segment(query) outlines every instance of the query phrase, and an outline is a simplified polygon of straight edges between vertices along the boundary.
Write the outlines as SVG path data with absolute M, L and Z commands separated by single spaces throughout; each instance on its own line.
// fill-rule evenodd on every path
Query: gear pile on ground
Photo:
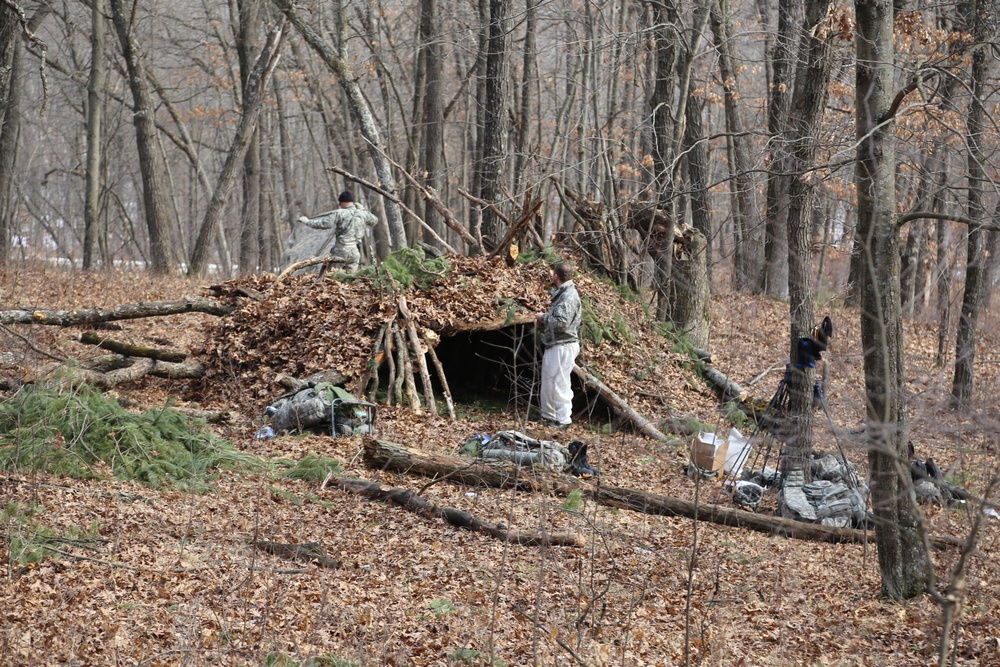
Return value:
M 240 298 L 236 310 L 209 329 L 202 359 L 206 366 L 206 378 L 199 390 L 203 401 L 247 409 L 267 403 L 279 390 L 275 379 L 282 374 L 301 379 L 331 369 L 354 381 L 371 363 L 380 328 L 399 315 L 398 303 L 402 295 L 418 328 L 446 336 L 462 331 L 497 329 L 507 324 L 530 324 L 533 312 L 548 310 L 549 266 L 543 262 L 507 266 L 503 260 L 480 257 L 447 257 L 449 269 L 404 289 L 382 272 L 343 279 L 317 279 L 314 275 L 296 276 L 280 282 L 268 274 L 234 279 L 214 288 L 223 298 Z M 588 368 L 640 412 L 656 418 L 665 405 L 663 384 L 671 383 L 673 387 L 691 387 L 690 373 L 682 365 L 689 357 L 672 351 L 670 339 L 659 333 L 641 303 L 625 298 L 617 288 L 581 272 L 574 278 L 586 303 L 580 364 Z M 706 395 L 692 396 L 692 402 L 704 406 Z M 683 413 L 686 407 L 672 404 Z

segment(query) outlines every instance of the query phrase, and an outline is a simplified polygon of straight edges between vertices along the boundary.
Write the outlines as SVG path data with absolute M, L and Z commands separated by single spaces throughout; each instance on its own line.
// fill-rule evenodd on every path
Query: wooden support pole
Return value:
M 398 302 L 399 311 L 404 320 L 413 354 L 413 360 L 417 366 L 424 392 L 425 404 L 432 415 L 438 416 L 437 407 L 422 345 L 414 322 L 408 310 L 405 297 L 400 295 Z
M 396 395 L 396 363 L 393 355 L 392 342 L 395 329 L 395 323 L 391 321 L 384 337 L 384 354 L 388 367 L 387 390 L 387 395 L 386 402 L 389 407 L 394 404 L 401 404 L 401 395 Z
M 425 341 L 427 344 L 427 353 L 433 363 L 442 387 L 442 392 L 444 397 L 449 418 L 455 420 L 454 404 L 443 366 L 434 349 L 434 345 L 429 336 L 425 336 Z M 428 331 L 428 334 L 433 334 L 433 332 Z
M 421 413 L 422 409 L 419 396 L 416 390 L 415 383 L 408 353 L 402 334 L 397 327 L 394 333 L 394 337 L 397 349 L 398 359 L 397 364 L 400 369 L 400 378 L 397 383 L 401 382 L 405 390 L 412 411 L 417 414 Z

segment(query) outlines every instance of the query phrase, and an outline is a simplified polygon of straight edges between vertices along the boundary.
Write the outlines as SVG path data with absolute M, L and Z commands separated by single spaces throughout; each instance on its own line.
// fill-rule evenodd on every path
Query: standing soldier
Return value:
M 535 313 L 535 326 L 542 326 L 544 351 L 542 365 L 540 398 L 542 420 L 545 425 L 561 429 L 567 428 L 571 422 L 573 393 L 570 381 L 571 372 L 580 349 L 578 331 L 582 317 L 582 304 L 573 280 L 573 271 L 569 264 L 560 262 L 553 267 L 551 277 L 554 287 L 551 291 L 552 303 L 548 313 Z
M 368 228 L 374 227 L 378 220 L 372 213 L 355 203 L 353 193 L 347 189 L 338 196 L 339 208 L 316 218 L 300 217 L 298 221 L 310 227 L 323 230 L 328 229 L 336 229 L 336 241 L 323 265 L 321 276 L 332 267 L 353 273 L 358 269 L 361 256 L 360 247 Z

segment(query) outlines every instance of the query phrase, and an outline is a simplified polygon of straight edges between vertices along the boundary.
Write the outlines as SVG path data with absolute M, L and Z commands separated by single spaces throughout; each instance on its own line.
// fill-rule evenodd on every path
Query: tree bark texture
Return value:
M 737 228 L 735 254 L 736 283 L 740 289 L 752 292 L 760 291 L 762 280 L 763 235 L 760 230 L 755 200 L 755 183 L 752 174 L 748 142 L 739 105 L 740 95 L 737 77 L 737 67 L 731 42 L 732 30 L 729 0 L 716 0 L 712 6 L 711 21 L 719 63 L 719 74 L 723 83 L 726 124 L 732 147 L 733 160 L 730 165 L 730 187 L 735 203 L 733 214 L 734 224 Z
M 671 320 L 693 345 L 703 348 L 708 348 L 711 323 L 711 305 L 710 284 L 707 265 L 708 245 L 706 237 L 696 229 L 690 229 L 675 241 L 675 253 L 672 280 L 674 295 L 672 303 Z
M 85 197 L 85 212 L 83 254 L 83 269 L 90 269 L 95 266 L 100 218 L 103 102 L 106 74 L 106 65 L 104 59 L 105 37 L 105 0 L 92 0 L 91 64 L 87 88 L 87 134 L 86 138 L 87 146 Z
M 29 310 L 20 309 L 0 310 L 0 324 L 26 324 L 66 326 L 170 315 L 193 312 L 200 312 L 220 316 L 230 313 L 236 307 L 202 297 L 188 297 L 176 300 L 125 304 L 109 308 L 80 309 L 70 310 L 47 310 L 43 309 Z
M 963 408 L 971 399 L 974 386 L 974 366 L 976 333 L 979 315 L 987 295 L 987 232 L 979 226 L 986 220 L 985 197 L 988 183 L 985 165 L 990 161 L 985 150 L 986 134 L 993 122 L 987 123 L 986 97 L 991 51 L 981 48 L 972 48 L 971 99 L 968 115 L 966 139 L 969 151 L 967 166 L 968 179 L 967 216 L 969 223 L 965 284 L 956 337 L 955 366 L 951 393 L 953 405 Z M 975 42 L 979 44 L 988 43 L 996 30 L 989 28 L 988 8 L 994 5 L 986 0 L 973 0 L 967 4 L 968 15 L 964 22 L 971 28 Z
M 474 532 L 482 533 L 499 540 L 522 546 L 557 546 L 584 547 L 586 543 L 583 537 L 577 534 L 537 532 L 527 533 L 488 523 L 468 512 L 454 508 L 435 505 L 410 490 L 402 488 L 384 488 L 378 483 L 362 480 L 334 477 L 330 479 L 337 488 L 383 502 L 392 503 L 426 518 L 444 520 L 451 525 Z
M 857 146 L 856 179 L 858 203 L 858 242 L 861 255 L 860 289 L 862 341 L 867 404 L 867 431 L 873 510 L 878 521 L 876 536 L 883 594 L 893 599 L 907 599 L 924 593 L 931 579 L 930 558 L 926 550 L 925 529 L 919 515 L 909 472 L 900 462 L 907 460 L 907 432 L 899 274 L 898 230 L 896 226 L 895 161 L 895 124 L 886 115 L 894 96 L 893 79 L 895 65 L 892 0 L 854 0 L 857 18 L 856 121 Z
M 20 72 L 22 65 L 19 21 L 16 12 L 5 4 L 0 4 L 0 267 L 5 267 L 10 263 L 11 243 L 16 209 L 13 184 L 13 179 L 18 153 L 20 101 Z
M 129 85 L 133 99 L 133 121 L 136 132 L 136 141 L 143 186 L 143 203 L 148 235 L 150 270 L 155 273 L 164 274 L 173 272 L 174 233 L 177 224 L 169 204 L 165 163 L 160 149 L 155 121 L 155 110 L 144 71 L 144 57 L 135 38 L 134 26 L 128 22 L 122 0 L 108 0 L 126 64 Z
M 480 182 L 479 198 L 490 203 L 499 204 L 505 184 L 508 155 L 509 114 L 510 110 L 509 91 L 510 24 L 511 0 L 489 0 L 489 20 L 487 44 L 484 97 L 481 102 L 483 109 L 483 151 L 479 162 Z M 503 222 L 494 210 L 486 208 L 482 210 L 483 236 L 490 241 L 491 248 L 497 244 L 505 231 Z
M 828 15 L 830 0 L 806 0 L 805 9 L 793 91 L 787 121 L 787 153 L 785 163 L 789 170 L 787 186 L 781 188 L 787 195 L 788 290 L 790 318 L 791 364 L 797 364 L 796 344 L 800 337 L 810 337 L 814 323 L 811 201 L 812 188 L 811 170 L 817 151 L 816 135 L 826 106 L 830 68 L 829 47 L 827 36 L 830 29 Z M 783 473 L 793 468 L 804 470 L 808 482 L 812 448 L 813 406 L 813 373 L 811 367 L 793 368 L 789 378 L 789 417 Z
M 278 26 L 269 33 L 266 44 L 253 64 L 245 87 L 243 112 L 235 134 L 230 152 L 227 156 L 198 234 L 190 259 L 189 275 L 200 276 L 206 272 L 212 240 L 216 236 L 226 204 L 235 186 L 241 164 L 246 167 L 245 159 L 255 132 L 268 85 L 278 60 L 278 53 L 283 34 L 282 26 Z M 244 266 L 241 249 L 241 266 Z

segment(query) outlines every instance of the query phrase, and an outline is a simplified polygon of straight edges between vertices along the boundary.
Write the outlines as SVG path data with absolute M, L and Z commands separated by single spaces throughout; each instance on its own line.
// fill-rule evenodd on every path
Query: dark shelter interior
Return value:
M 488 409 L 515 411 L 519 418 L 536 418 L 538 413 L 541 364 L 543 350 L 533 325 L 514 324 L 500 329 L 465 331 L 442 337 L 435 351 L 440 360 L 457 410 L 464 406 L 476 405 Z M 613 411 L 596 393 L 588 392 L 574 374 L 571 381 L 574 393 L 573 422 L 590 422 L 596 426 L 614 421 Z M 443 395 L 440 380 L 434 370 L 430 369 L 436 397 Z M 380 386 L 386 387 L 387 367 L 383 364 Z

